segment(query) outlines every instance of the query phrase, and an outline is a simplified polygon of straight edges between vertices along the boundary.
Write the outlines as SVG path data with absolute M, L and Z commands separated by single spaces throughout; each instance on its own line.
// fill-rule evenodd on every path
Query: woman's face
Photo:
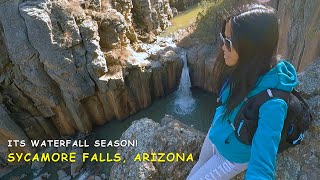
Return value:
M 225 44 L 222 47 L 222 48 L 224 52 L 224 57 L 226 65 L 231 66 L 233 66 L 237 64 L 239 57 L 238 53 L 237 53 L 233 47 L 231 50 L 231 51 L 227 48 Z M 231 24 L 230 19 L 226 24 L 225 29 L 225 33 L 224 31 L 225 38 L 227 38 L 231 40 Z

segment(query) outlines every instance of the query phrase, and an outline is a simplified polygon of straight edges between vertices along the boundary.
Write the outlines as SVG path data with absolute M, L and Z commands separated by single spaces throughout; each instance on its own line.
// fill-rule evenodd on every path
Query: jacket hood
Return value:
M 290 92 L 298 85 L 298 79 L 296 71 L 293 65 L 286 61 L 282 60 L 282 61 L 278 62 L 278 64 L 264 75 L 260 77 L 254 90 L 251 91 L 248 95 L 249 97 L 254 95 L 264 90 L 271 88 L 277 89 Z
M 249 92 L 247 97 L 250 97 L 255 95 L 265 90 L 270 88 L 277 89 L 290 92 L 298 85 L 298 79 L 296 71 L 293 65 L 288 62 L 284 60 L 282 60 L 278 62 L 276 66 L 266 73 L 260 77 L 257 83 L 255 88 L 251 91 Z M 229 89 L 229 84 L 225 87 L 227 88 L 223 88 L 221 96 L 222 102 L 224 104 L 226 100 L 229 95 L 230 87 Z

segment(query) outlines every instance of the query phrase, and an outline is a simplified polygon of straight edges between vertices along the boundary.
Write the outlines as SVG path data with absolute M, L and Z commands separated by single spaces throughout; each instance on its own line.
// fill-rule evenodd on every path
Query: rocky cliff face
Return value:
M 1 119 L 0 130 L 0 144 L 6 146 L 7 139 L 29 139 L 56 138 L 62 135 L 71 135 L 77 132 L 89 133 L 95 124 L 102 124 L 113 119 L 121 120 L 151 104 L 153 100 L 172 92 L 178 84 L 182 67 L 182 60 L 177 49 L 168 48 L 154 53 L 155 58 L 140 44 L 136 44 L 139 40 L 134 28 L 130 12 L 130 2 L 114 1 L 118 3 L 114 10 L 111 6 L 102 12 L 101 3 L 89 2 L 84 5 L 90 9 L 82 9 L 81 4 L 74 4 L 74 1 L 54 0 L 22 1 L 18 0 L 0 1 L 0 115 Z M 14 150 L 5 148 L 1 152 Z M 162 19 L 154 19 L 158 24 Z M 136 53 L 131 46 L 140 51 Z M 160 7 L 161 12 L 164 7 Z
M 183 124 L 170 116 L 166 116 L 162 119 L 161 124 L 156 123 L 149 119 L 143 119 L 133 122 L 131 126 L 122 135 L 121 139 L 139 139 L 139 148 L 119 148 L 118 151 L 128 160 L 126 164 L 120 163 L 116 163 L 112 168 L 111 179 L 185 179 L 198 158 L 201 149 L 205 134 Z M 289 149 L 278 155 L 277 160 L 276 175 L 276 179 L 284 179 L 289 180 L 301 179 L 316 180 L 320 178 L 320 161 L 319 157 L 320 149 L 319 143 L 320 127 L 320 75 L 320 59 L 318 58 L 312 65 L 299 75 L 301 82 L 298 88 L 311 108 L 314 120 L 305 135 L 305 139 L 301 144 Z M 192 152 L 195 158 L 193 162 L 189 161 L 181 162 L 167 162 L 163 163 L 147 161 L 145 162 L 134 162 L 128 161 L 134 159 L 136 154 L 142 152 L 183 152 L 187 154 Z M 244 179 L 244 172 L 234 178 L 235 179 Z
M 140 28 L 144 29 L 148 32 L 152 31 L 153 29 L 154 34 L 159 34 L 160 31 L 168 27 L 170 23 L 169 23 L 168 19 L 170 19 L 173 17 L 171 8 L 170 7 L 168 0 L 133 0 L 132 3 L 133 3 L 133 7 L 134 17 L 135 21 Z
M 320 56 L 320 17 L 320 1 L 316 0 L 303 0 L 299 1 L 283 0 L 277 0 L 276 2 L 278 14 L 280 21 L 280 37 L 278 47 L 278 53 L 289 59 L 290 59 L 295 66 L 299 71 L 303 71 L 306 67 L 312 63 L 314 59 Z
M 205 44 L 198 43 L 198 44 L 194 46 L 189 50 L 187 55 L 190 72 L 190 74 L 192 86 L 199 87 L 200 87 L 208 91 L 213 91 L 213 67 L 215 59 L 215 55 L 217 51 L 213 45 Z

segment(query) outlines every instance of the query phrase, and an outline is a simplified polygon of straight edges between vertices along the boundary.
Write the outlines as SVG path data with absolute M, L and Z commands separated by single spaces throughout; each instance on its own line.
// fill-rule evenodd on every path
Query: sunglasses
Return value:
M 231 51 L 233 47 L 232 42 L 230 39 L 223 37 L 225 36 L 221 33 L 220 32 L 220 37 L 222 41 L 229 51 Z

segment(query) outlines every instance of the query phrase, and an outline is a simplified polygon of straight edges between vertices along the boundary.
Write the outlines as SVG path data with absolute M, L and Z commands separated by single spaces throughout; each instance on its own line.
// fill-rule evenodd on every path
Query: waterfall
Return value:
M 181 115 L 186 115 L 192 113 L 192 112 L 195 108 L 195 101 L 192 96 L 191 89 L 190 91 L 191 85 L 189 74 L 189 70 L 187 64 L 187 52 L 183 49 L 180 54 L 180 55 L 183 60 L 183 67 L 179 85 L 178 89 L 175 93 L 175 99 L 172 105 L 174 113 Z M 173 42 L 173 38 L 163 37 L 157 37 L 157 41 L 151 44 L 142 44 L 141 47 L 146 53 L 144 54 L 155 54 L 160 50 L 165 48 L 166 47 L 170 46 L 175 48 L 176 44 Z M 147 58 L 143 55 L 140 55 L 135 57 L 136 61 L 138 59 L 143 59 Z M 138 57 L 142 57 L 143 58 L 138 58 Z M 139 54 L 141 54 L 140 51 Z M 171 106 L 168 107 L 171 108 Z
M 187 65 L 187 61 L 186 52 L 184 49 L 181 54 L 181 56 L 183 60 L 183 67 L 179 85 L 178 90 L 174 93 L 176 93 L 176 98 L 174 102 L 174 109 L 175 113 L 183 115 L 190 114 L 195 108 L 195 101 L 192 96 L 191 89 L 190 91 L 191 85 L 189 73 L 189 70 Z

